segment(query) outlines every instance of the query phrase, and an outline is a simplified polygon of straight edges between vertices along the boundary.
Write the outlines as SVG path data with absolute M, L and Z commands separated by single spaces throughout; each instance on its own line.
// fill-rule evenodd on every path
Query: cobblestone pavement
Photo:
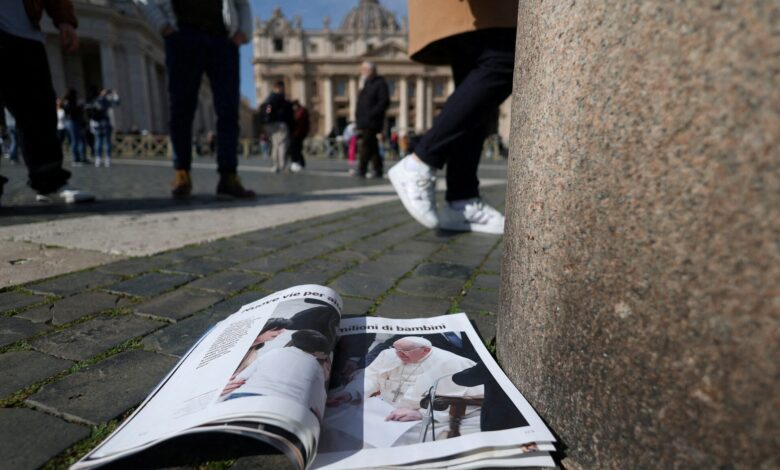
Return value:
M 5 289 L 0 294 L 0 451 L 5 469 L 67 466 L 100 442 L 136 406 L 206 328 L 235 311 L 238 307 L 280 289 L 307 282 L 330 285 L 344 296 L 346 315 L 372 314 L 405 319 L 466 310 L 489 346 L 494 341 L 502 239 L 489 235 L 440 233 L 429 231 L 412 221 L 396 201 L 309 219 L 173 250 L 147 257 L 132 258 L 94 268 Z M 289 468 L 285 459 L 271 456 L 246 458 L 221 464 L 220 468 Z M 501 208 L 504 197 L 503 185 L 484 190 L 486 199 Z

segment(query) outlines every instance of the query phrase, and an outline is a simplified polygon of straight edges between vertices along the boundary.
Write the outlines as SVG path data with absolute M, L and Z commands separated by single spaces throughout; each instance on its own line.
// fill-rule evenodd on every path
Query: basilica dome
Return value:
M 346 32 L 355 32 L 359 33 L 370 32 L 394 33 L 399 32 L 401 28 L 394 14 L 380 4 L 378 0 L 360 0 L 359 4 L 351 10 L 345 17 L 341 25 L 340 30 Z

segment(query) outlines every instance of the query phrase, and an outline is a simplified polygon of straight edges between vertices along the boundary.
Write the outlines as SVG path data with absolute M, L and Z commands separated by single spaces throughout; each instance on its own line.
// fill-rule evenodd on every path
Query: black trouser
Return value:
M 0 76 L 0 92 L 6 105 L 16 120 L 18 135 L 29 177 L 28 185 L 38 192 L 44 194 L 53 192 L 67 183 L 70 173 L 62 168 L 63 157 L 57 134 L 57 121 L 54 92 L 47 58 L 43 44 L 39 42 L 20 38 L 0 31 L 0 64 L 5 64 Z
M 290 140 L 290 152 L 291 162 L 300 164 L 302 168 L 305 167 L 305 161 L 303 153 L 303 147 L 304 137 L 292 137 Z
M 358 170 L 360 175 L 365 175 L 367 171 L 369 160 L 371 161 L 375 174 L 380 177 L 383 173 L 383 164 L 379 154 L 379 146 L 377 136 L 379 130 L 369 129 L 361 129 L 359 140 L 359 168 Z
M 450 60 L 456 88 L 445 104 L 430 130 L 424 135 L 414 151 L 419 158 L 429 165 L 439 169 L 446 165 L 446 177 L 447 185 L 446 200 L 451 201 L 479 197 L 479 183 L 477 171 L 484 141 L 491 129 L 491 120 L 495 118 L 498 107 L 511 94 L 516 32 L 512 29 L 493 29 L 462 34 L 446 40 L 446 48 L 453 52 Z

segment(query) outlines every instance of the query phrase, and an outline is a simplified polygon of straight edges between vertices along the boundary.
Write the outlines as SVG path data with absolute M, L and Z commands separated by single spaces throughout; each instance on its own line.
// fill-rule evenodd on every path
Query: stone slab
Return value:
M 296 467 L 289 458 L 282 454 L 277 454 L 273 455 L 253 456 L 238 458 L 230 468 L 233 470 L 295 470 Z
M 451 303 L 448 299 L 435 298 L 431 297 L 420 297 L 402 294 L 403 293 L 393 293 L 384 299 L 377 309 L 374 314 L 382 317 L 406 319 L 423 318 L 441 315 L 448 314 Z
M 341 294 L 362 297 L 374 298 L 382 294 L 393 285 L 394 281 L 386 278 L 376 276 L 346 273 L 335 280 L 330 284 L 332 288 Z
M 160 268 L 170 263 L 168 259 L 164 258 L 148 257 L 137 257 L 105 265 L 98 268 L 98 271 L 106 273 L 117 274 L 125 276 L 134 276 Z
M 459 302 L 459 308 L 467 312 L 474 313 L 482 313 L 487 312 L 497 314 L 499 306 L 499 293 L 495 291 L 474 289 L 472 288 L 463 296 Z
M 31 295 L 19 292 L 12 291 L 8 292 L 0 293 L 0 313 L 12 311 L 45 301 L 45 297 L 35 295 Z
M 186 261 L 165 266 L 162 270 L 169 272 L 176 272 L 203 276 L 215 273 L 223 270 L 235 265 L 235 262 L 222 259 L 210 258 L 196 258 L 187 260 Z
M 226 294 L 233 293 L 260 282 L 265 278 L 265 277 L 250 273 L 235 271 L 225 271 L 195 281 L 188 284 L 187 287 L 219 292 Z
M 69 274 L 49 280 L 25 286 L 26 288 L 36 292 L 65 296 L 115 283 L 121 280 L 121 276 L 114 274 L 105 273 L 98 271 L 84 271 L 76 273 Z
M 32 406 L 60 415 L 77 419 L 92 424 L 104 423 L 120 415 L 143 400 L 152 389 L 177 362 L 175 358 L 146 351 L 134 350 L 118 354 L 45 386 L 37 393 L 28 398 L 26 402 Z
M 81 294 L 75 295 L 45 306 L 34 308 L 18 314 L 17 316 L 38 323 L 50 323 L 55 326 L 71 322 L 85 316 L 101 312 L 109 309 L 116 308 L 120 303 L 120 297 L 102 292 L 88 292 Z
M 74 444 L 90 435 L 90 431 L 88 427 L 81 425 L 69 423 L 61 419 L 33 410 L 21 408 L 2 408 L 0 412 L 0 453 L 3 457 L 2 467 L 6 470 L 26 470 L 43 466 L 46 462 Z
M 222 294 L 206 293 L 190 289 L 180 289 L 155 298 L 139 305 L 135 306 L 134 311 L 138 315 L 175 320 L 179 320 L 209 307 L 222 299 Z
M 37 324 L 25 319 L 13 317 L 0 317 L 0 347 L 6 346 L 23 339 L 28 338 L 49 329 L 47 325 Z
M 476 313 L 474 314 L 468 314 L 469 319 L 475 324 L 477 330 L 486 344 L 490 344 L 495 340 L 497 328 L 497 315 L 486 313 Z
M 411 255 L 390 254 L 383 255 L 374 260 L 361 263 L 352 270 L 353 273 L 372 275 L 383 277 L 390 279 L 398 279 L 413 269 L 419 263 L 425 258 L 421 255 Z
M 415 295 L 451 299 L 459 294 L 464 284 L 464 280 L 437 277 L 423 276 L 414 276 L 405 279 L 399 284 L 397 288 L 399 292 Z
M 415 274 L 419 276 L 428 276 L 452 279 L 467 280 L 471 275 L 474 270 L 470 267 L 457 264 L 443 263 L 426 263 L 417 267 Z
M 200 339 L 202 335 L 217 323 L 229 315 L 219 311 L 209 310 L 197 313 L 172 325 L 167 326 L 147 336 L 141 341 L 144 348 L 165 354 L 180 357 L 185 353 Z
M 298 263 L 297 261 L 281 256 L 273 255 L 272 255 L 237 265 L 232 269 L 272 274 Z
M 367 314 L 369 308 L 374 305 L 374 300 L 365 299 L 353 297 L 343 297 L 343 316 L 362 316 Z
M 500 276 L 491 274 L 481 274 L 476 277 L 472 287 L 475 288 L 493 290 L 498 290 L 500 287 Z
M 210 255 L 210 257 L 235 263 L 250 261 L 266 254 L 271 250 L 267 248 L 256 246 L 239 246 L 220 251 Z
M 49 377 L 70 367 L 74 363 L 70 361 L 57 358 L 35 351 L 11 351 L 0 355 L 0 367 L 3 377 L 0 383 L 0 398 L 11 394 Z
M 98 317 L 69 328 L 35 340 L 32 344 L 36 349 L 58 357 L 75 360 L 85 360 L 135 337 L 150 333 L 163 325 L 159 322 L 132 315 L 123 315 L 121 316 Z
M 105 289 L 114 292 L 132 295 L 142 297 L 151 297 L 185 284 L 192 279 L 192 276 L 182 274 L 148 273 L 135 278 L 106 287 Z

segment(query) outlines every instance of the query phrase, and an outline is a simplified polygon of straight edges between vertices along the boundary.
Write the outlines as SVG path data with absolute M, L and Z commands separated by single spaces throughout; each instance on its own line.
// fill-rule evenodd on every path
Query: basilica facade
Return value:
M 331 19 L 325 16 L 321 29 L 303 29 L 300 17 L 287 18 L 280 8 L 275 9 L 271 17 L 264 20 L 256 19 L 253 37 L 253 62 L 257 102 L 262 103 L 268 95 L 273 83 L 280 80 L 285 83 L 289 99 L 297 99 L 310 110 L 313 134 L 324 135 L 343 130 L 347 123 L 354 121 L 358 93 L 360 88 L 359 66 L 362 61 L 371 61 L 377 65 L 378 71 L 387 81 L 391 98 L 386 123 L 386 132 L 395 129 L 402 135 L 412 131 L 420 133 L 431 127 L 434 118 L 440 111 L 454 87 L 450 67 L 422 65 L 411 61 L 407 54 L 407 20 L 400 21 L 377 0 L 359 0 L 358 4 L 337 25 L 331 24 Z M 504 103 L 499 121 L 499 129 L 508 132 L 508 117 L 509 103 Z

